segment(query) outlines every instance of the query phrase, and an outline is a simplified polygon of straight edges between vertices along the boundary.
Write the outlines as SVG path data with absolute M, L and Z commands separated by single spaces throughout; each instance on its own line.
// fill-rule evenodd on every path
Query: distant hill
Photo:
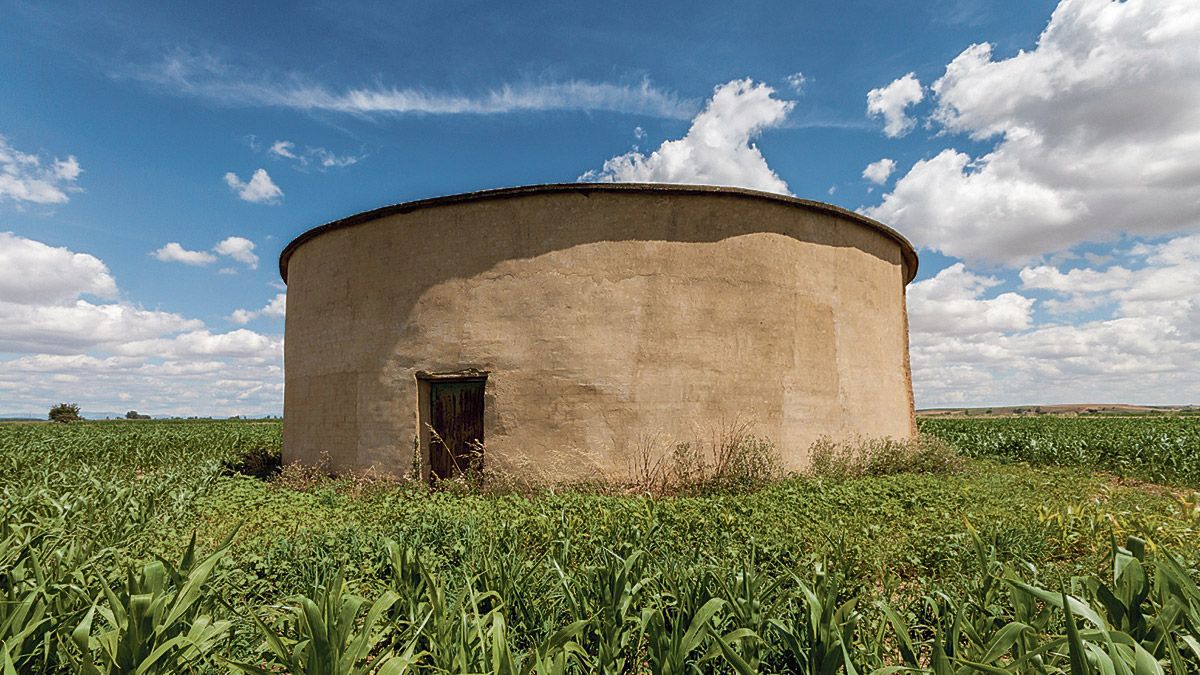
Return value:
M 1001 416 L 1024 415 L 1144 415 L 1167 414 L 1200 414 L 1200 405 L 1176 405 L 1154 406 L 1123 404 L 1106 404 L 1088 403 L 1081 404 L 1028 405 L 1010 406 L 945 408 L 935 408 L 917 409 L 916 414 L 923 417 L 956 416 Z

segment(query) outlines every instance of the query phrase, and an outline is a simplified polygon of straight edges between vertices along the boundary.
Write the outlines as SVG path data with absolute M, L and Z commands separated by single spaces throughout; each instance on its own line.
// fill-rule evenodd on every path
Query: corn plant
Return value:
M 804 673 L 1200 673 L 1200 597 L 1194 564 L 1200 507 L 1155 488 L 1090 473 L 1093 467 L 1198 486 L 1197 418 L 1154 420 L 1000 420 L 997 424 L 945 421 L 964 454 L 1085 468 L 1002 467 L 993 460 L 969 460 L 963 473 L 898 474 L 831 481 L 796 476 L 756 492 L 688 490 L 687 498 L 663 498 L 577 491 L 501 496 L 380 482 L 365 491 L 353 478 L 259 479 L 234 474 L 247 452 L 279 448 L 279 424 L 188 422 L 0 426 L 0 673 L 214 672 L 377 673 L 789 672 Z M 249 515 L 255 523 L 211 570 L 194 551 L 220 549 L 220 524 Z M 989 524 L 987 537 L 958 522 L 960 513 Z M 169 561 L 144 562 L 185 547 Z M 828 561 L 805 574 L 814 558 Z
M 19 664 L 33 658 L 37 642 L 51 632 L 54 626 L 52 619 L 48 614 L 45 582 L 40 576 L 36 559 L 30 552 L 28 541 L 19 541 L 14 533 L 0 542 L 0 560 L 4 561 L 0 569 L 0 650 L 6 663 Z
M 758 638 L 741 640 L 741 650 L 734 650 L 749 669 L 757 670 L 766 652 L 766 646 L 760 637 L 768 634 L 771 618 L 779 615 L 787 595 L 781 587 L 787 576 L 767 573 L 756 567 L 756 556 L 753 549 L 748 558 L 743 561 L 739 569 L 729 575 L 714 575 L 714 583 L 720 598 L 724 599 L 729 625 L 743 632 L 738 634 Z M 730 646 L 730 639 L 725 639 L 725 645 Z
M 694 664 L 709 660 L 721 652 L 715 648 L 711 653 L 705 647 L 711 638 L 711 628 L 715 616 L 725 604 L 721 598 L 711 598 L 698 607 L 693 606 L 691 602 L 681 602 L 672 606 L 659 603 L 643 611 L 642 628 L 646 636 L 648 669 L 654 675 L 680 675 L 691 671 Z M 700 655 L 694 656 L 698 650 L 703 650 Z
M 1187 485 L 1200 484 L 1200 416 L 1163 416 L 1090 418 L 1082 417 L 1039 416 L 979 419 L 924 418 L 919 421 L 920 429 L 948 441 L 966 456 L 991 457 L 1042 464 L 1077 466 L 1111 471 L 1148 480 Z
M 602 560 L 597 564 L 587 565 L 572 575 L 568 575 L 559 560 L 551 561 L 562 583 L 562 597 L 570 615 L 586 622 L 588 627 L 583 643 L 592 660 L 589 666 L 594 671 L 608 673 L 623 672 L 632 667 L 633 657 L 639 651 L 644 620 L 639 616 L 638 608 L 647 579 L 643 577 L 645 566 L 645 551 L 636 550 L 624 556 L 607 549 L 602 552 Z
M 906 625 L 895 611 L 881 603 L 905 669 L 939 674 L 969 671 L 996 673 L 1112 673 L 1130 675 L 1194 672 L 1200 664 L 1200 644 L 1195 639 L 1195 624 L 1200 615 L 1200 592 L 1190 574 L 1165 550 L 1157 579 L 1152 585 L 1145 569 L 1145 542 L 1132 536 L 1123 547 L 1112 542 L 1112 579 L 1108 583 L 1092 577 L 1076 578 L 1071 589 L 1052 590 L 1018 579 L 1012 567 L 997 563 L 993 548 L 984 547 L 976 535 L 976 543 L 985 572 L 973 596 L 961 599 L 942 591 L 927 599 L 936 618 L 931 641 L 913 640 L 921 632 Z
M 799 576 L 792 574 L 792 580 L 799 592 L 789 617 L 770 620 L 775 639 L 790 671 L 810 675 L 829 675 L 840 672 L 854 673 L 858 671 L 853 651 L 854 637 L 863 615 L 856 609 L 859 600 L 856 596 L 842 602 L 840 596 L 840 575 L 827 572 L 824 566 L 817 566 L 815 585 L 809 586 Z
M 542 629 L 538 622 L 541 614 L 536 598 L 545 593 L 553 586 L 553 579 L 547 566 L 519 546 L 519 533 L 510 526 L 503 526 L 496 535 L 485 542 L 485 547 L 477 557 L 477 563 L 473 569 L 476 585 L 479 590 L 495 592 L 504 601 L 506 618 L 511 624 L 511 629 L 523 632 Z
M 428 583 L 431 578 L 415 549 L 409 547 L 401 548 L 395 541 L 388 539 L 383 542 L 389 568 L 388 587 L 396 596 L 396 600 L 389 609 L 388 619 L 396 628 L 397 639 L 404 635 L 415 634 L 415 627 L 429 614 L 430 608 L 427 603 Z
M 399 655 L 380 656 L 375 648 L 386 644 L 386 635 L 377 625 L 398 598 L 394 592 L 386 591 L 368 607 L 366 599 L 348 592 L 345 580 L 338 574 L 325 587 L 315 589 L 315 599 L 303 595 L 282 610 L 283 631 L 277 631 L 255 616 L 255 622 L 264 638 L 266 667 L 237 661 L 227 661 L 228 665 L 243 673 L 268 674 L 271 666 L 279 666 L 296 675 L 359 675 L 379 671 L 392 675 L 406 671 L 416 659 L 414 655 L 415 643 L 405 652 Z M 359 619 L 365 606 L 367 612 L 360 625 Z
M 176 567 L 162 560 L 148 563 L 136 572 L 129 570 L 125 583 L 114 589 L 104 586 L 103 602 L 98 598 L 72 633 L 71 639 L 78 653 L 76 665 L 78 672 L 88 675 L 124 673 L 181 673 L 212 659 L 219 643 L 230 627 L 230 621 L 213 619 L 204 600 L 204 585 L 225 551 L 224 547 L 197 564 L 195 554 L 195 536 Z M 97 614 L 105 625 L 93 627 Z
M 561 675 L 571 672 L 578 672 L 587 660 L 586 654 L 576 640 L 586 627 L 587 621 L 578 621 L 568 625 L 547 636 L 530 651 L 525 653 L 514 650 L 513 641 L 507 633 L 506 623 L 501 613 L 495 612 L 490 615 L 489 641 L 490 645 L 486 672 L 496 675 Z

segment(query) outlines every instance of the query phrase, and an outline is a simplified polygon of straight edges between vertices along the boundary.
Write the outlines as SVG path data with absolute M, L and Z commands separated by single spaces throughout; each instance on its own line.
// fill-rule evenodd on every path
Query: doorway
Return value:
M 463 473 L 477 473 L 483 466 L 484 418 L 484 395 L 487 374 L 472 372 L 468 374 L 455 374 L 418 376 L 427 389 L 427 406 L 423 406 L 422 435 L 427 437 L 429 480 L 448 479 Z

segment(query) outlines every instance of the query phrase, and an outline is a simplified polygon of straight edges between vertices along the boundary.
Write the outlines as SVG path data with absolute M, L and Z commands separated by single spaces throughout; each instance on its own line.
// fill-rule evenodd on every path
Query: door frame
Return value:
M 415 373 L 418 394 L 416 415 L 417 429 L 416 441 L 420 464 L 420 478 L 427 482 L 431 480 L 431 443 L 432 435 L 430 431 L 431 412 L 430 401 L 431 384 L 446 382 L 479 382 L 483 384 L 485 399 L 485 424 L 486 422 L 486 399 L 487 383 L 490 372 L 473 368 L 467 368 L 462 370 L 433 372 L 421 370 Z

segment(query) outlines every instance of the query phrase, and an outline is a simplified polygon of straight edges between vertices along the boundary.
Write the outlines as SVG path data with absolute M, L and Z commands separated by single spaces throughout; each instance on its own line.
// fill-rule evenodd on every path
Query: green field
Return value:
M 947 439 L 967 458 L 960 468 L 846 477 L 793 476 L 753 491 L 716 487 L 691 496 L 655 497 L 585 491 L 493 494 L 463 489 L 438 491 L 357 476 L 257 478 L 237 473 L 246 458 L 279 451 L 278 422 L 126 422 L 0 425 L 0 672 L 232 672 L 354 673 L 459 672 L 847 672 L 1180 673 L 1200 670 L 1200 600 L 1195 563 L 1200 557 L 1200 417 L 923 419 L 922 431 Z

